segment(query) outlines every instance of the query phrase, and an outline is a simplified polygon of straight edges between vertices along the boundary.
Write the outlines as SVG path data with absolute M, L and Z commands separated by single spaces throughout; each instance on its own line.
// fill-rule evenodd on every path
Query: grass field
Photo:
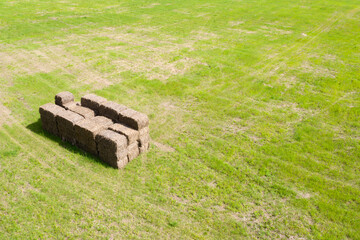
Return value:
M 207 1 L 199 0 L 165 1 L 82 0 L 46 1 L 42 0 L 0 1 L 0 239 L 280 239 L 360 239 L 360 4 L 358 0 L 309 0 Z M 99 160 L 43 131 L 39 119 L 38 106 L 53 100 L 55 94 L 65 90 L 73 92 L 77 98 L 87 93 L 94 93 L 149 114 L 152 141 L 151 150 L 119 171 L 102 164 Z

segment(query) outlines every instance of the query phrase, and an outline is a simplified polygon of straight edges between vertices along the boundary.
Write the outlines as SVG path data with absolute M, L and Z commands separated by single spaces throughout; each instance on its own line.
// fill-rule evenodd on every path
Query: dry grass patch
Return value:
M 11 112 L 11 111 L 0 103 L 0 127 L 1 127 L 3 123 L 4 124 L 6 123 L 7 125 L 11 125 L 11 121 L 9 119 Z
M 155 36 L 151 33 L 158 31 L 155 27 L 137 27 L 115 28 L 104 27 L 93 31 L 87 34 L 73 34 L 62 40 L 57 45 L 47 46 L 40 43 L 43 46 L 34 50 L 29 50 L 19 49 L 14 46 L 4 45 L 0 45 L 0 69 L 4 78 L 11 79 L 18 75 L 32 75 L 38 73 L 48 73 L 56 70 L 60 70 L 68 74 L 75 76 L 77 83 L 90 84 L 96 83 L 96 88 L 100 88 L 118 82 L 120 73 L 129 71 L 135 73 L 143 74 L 149 79 L 158 79 L 164 81 L 174 75 L 183 75 L 196 65 L 204 65 L 201 59 L 190 57 L 190 54 L 181 54 L 182 51 L 193 51 L 197 49 L 196 44 L 200 41 L 204 41 L 218 38 L 216 34 L 202 31 L 194 32 L 190 38 L 181 40 L 174 37 L 162 34 Z M 107 61 L 102 65 L 112 70 L 105 70 L 97 66 L 102 61 Z M 105 38 L 105 41 L 95 42 L 90 39 Z
M 156 6 L 162 5 L 159 3 L 151 3 L 150 5 L 139 7 L 142 8 L 154 8 Z
M 334 71 L 332 71 L 327 68 L 320 66 L 315 66 L 311 65 L 308 61 L 305 61 L 299 69 L 301 71 L 306 73 L 310 73 L 314 75 L 316 77 L 320 77 L 335 78 L 336 76 Z
M 254 205 L 249 208 L 249 210 L 243 213 L 230 213 L 231 217 L 237 222 L 241 222 L 247 225 L 251 230 L 249 233 L 252 238 L 264 238 L 263 234 L 266 232 L 266 237 L 273 239 L 306 239 L 302 238 L 291 231 L 286 233 L 275 227 L 276 223 L 290 224 L 299 223 L 306 228 L 313 224 L 311 217 L 297 210 L 296 210 L 287 203 L 287 199 L 280 199 L 273 202 L 264 203 L 259 205 Z
M 245 23 L 243 22 L 245 21 L 231 21 L 230 20 L 229 25 L 233 27 L 233 26 L 237 26 Z
M 8 80 L 12 80 L 19 75 L 33 75 L 37 73 L 49 73 L 58 70 L 73 76 L 77 79 L 77 83 L 90 84 L 96 83 L 97 88 L 101 88 L 110 84 L 111 82 L 90 66 L 82 59 L 73 55 L 65 49 L 65 46 L 44 46 L 35 50 L 13 49 L 10 52 L 4 49 L 8 46 L 0 46 L 0 59 L 3 59 L 0 63 L 0 69 L 2 73 L 2 77 Z
M 180 41 L 174 37 L 162 34 L 154 37 L 152 33 L 158 30 L 153 27 L 146 28 L 140 27 L 130 27 L 126 28 L 102 28 L 88 34 L 82 35 L 73 35 L 65 42 L 79 42 L 78 47 L 87 46 L 86 40 L 98 37 L 104 37 L 110 39 L 103 43 L 106 53 L 111 54 L 118 54 L 122 57 L 110 57 L 103 54 L 102 56 L 113 68 L 111 74 L 115 75 L 122 72 L 129 71 L 136 73 L 142 73 L 149 79 L 154 79 L 165 80 L 175 75 L 182 75 L 189 71 L 193 66 L 206 64 L 199 59 L 193 58 L 189 56 L 178 54 L 185 50 L 192 51 L 196 49 L 196 42 L 203 40 L 207 40 L 217 38 L 215 34 L 203 32 L 194 32 L 191 38 Z M 95 64 L 96 58 L 92 58 L 89 62 Z M 93 46 L 95 54 L 98 49 Z
M 227 30 L 238 32 L 236 33 L 243 34 L 256 34 L 257 32 L 258 31 L 253 31 L 242 29 L 238 29 L 230 28 Z
M 260 28 L 261 32 L 263 32 L 267 34 L 279 35 L 283 35 L 292 34 L 293 32 L 289 30 L 286 30 L 274 27 L 275 26 L 261 26 Z
M 153 141 L 152 142 L 153 146 L 154 145 L 160 150 L 164 152 L 175 152 L 175 149 L 168 145 L 161 143 Z

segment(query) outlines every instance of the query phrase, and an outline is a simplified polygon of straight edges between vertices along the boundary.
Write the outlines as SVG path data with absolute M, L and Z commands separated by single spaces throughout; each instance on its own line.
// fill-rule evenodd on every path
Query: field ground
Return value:
M 65 238 L 154 239 L 254 239 L 360 239 L 360 5 L 358 0 L 248 1 L 190 1 L 145 1 L 85 0 L 43 1 L 38 0 L 16 1 L 0 1 L 0 239 L 61 239 Z M 42 131 L 38 111 L 40 105 L 53 101 L 54 94 L 68 89 L 78 98 L 86 93 L 95 93 L 150 115 L 152 144 L 150 152 L 138 158 L 119 171 L 106 166 L 93 157 Z

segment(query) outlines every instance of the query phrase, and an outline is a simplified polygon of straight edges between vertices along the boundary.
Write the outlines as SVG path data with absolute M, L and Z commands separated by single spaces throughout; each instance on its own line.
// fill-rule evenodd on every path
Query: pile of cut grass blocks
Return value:
M 51 103 L 47 103 L 39 108 L 43 129 L 54 135 L 58 136 L 63 140 L 75 145 L 92 154 L 101 157 L 99 158 L 114 168 L 122 168 L 140 154 L 146 152 L 149 148 L 150 143 L 149 126 L 149 120 L 147 115 L 136 111 L 125 106 L 108 100 L 102 97 L 92 94 L 85 95 L 81 99 L 81 103 L 75 102 L 73 94 L 67 91 L 59 93 L 55 97 L 55 104 Z

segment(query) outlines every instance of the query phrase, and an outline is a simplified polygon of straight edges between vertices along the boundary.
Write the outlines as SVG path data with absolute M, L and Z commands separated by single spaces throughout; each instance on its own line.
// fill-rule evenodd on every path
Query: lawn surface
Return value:
M 0 239 L 160 239 L 280 239 L 360 239 L 360 5 L 358 0 L 322 0 L 196 1 L 186 0 L 165 1 L 84 0 L 46 1 L 41 0 L 11 1 L 0 0 Z M 66 90 L 73 92 L 78 100 L 85 93 L 95 93 L 150 115 L 152 144 L 150 151 L 133 161 L 120 171 L 111 168 L 84 152 L 42 131 L 38 111 L 40 105 L 54 100 L 54 94 Z

